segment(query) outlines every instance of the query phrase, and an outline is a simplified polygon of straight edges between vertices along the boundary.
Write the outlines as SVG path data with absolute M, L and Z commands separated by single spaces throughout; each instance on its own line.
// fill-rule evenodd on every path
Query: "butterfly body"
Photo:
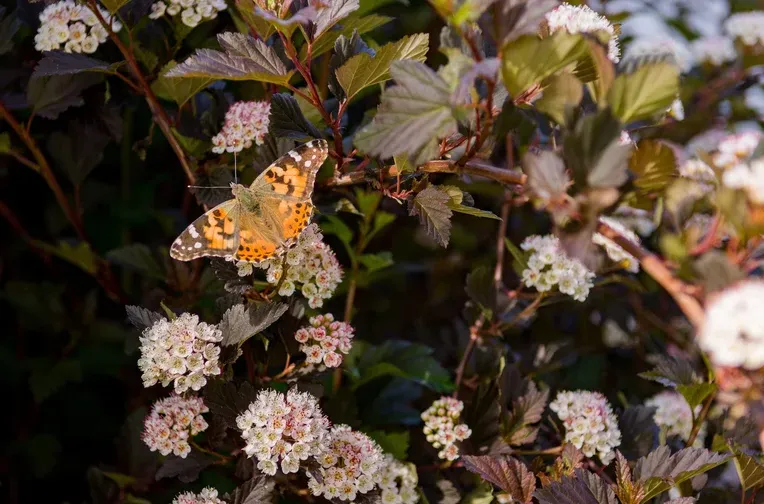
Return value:
M 313 209 L 311 196 L 316 174 L 328 154 L 328 146 L 325 140 L 315 140 L 300 146 L 278 159 L 261 173 L 249 187 L 239 184 L 231 184 L 233 198 L 208 211 L 191 224 L 172 244 L 170 254 L 174 259 L 186 261 L 205 256 L 230 257 L 243 261 L 259 262 L 284 253 L 309 223 Z

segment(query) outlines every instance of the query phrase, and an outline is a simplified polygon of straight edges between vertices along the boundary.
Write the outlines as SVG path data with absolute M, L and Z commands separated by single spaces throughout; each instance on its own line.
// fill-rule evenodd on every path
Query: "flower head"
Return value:
M 641 37 L 634 40 L 626 47 L 624 58 L 625 62 L 646 58 L 654 58 L 662 56 L 671 58 L 675 62 L 682 72 L 686 72 L 692 68 L 694 64 L 693 55 L 686 43 L 670 36 L 655 36 L 651 37 Z
M 184 0 L 179 2 L 176 0 L 168 0 L 168 2 L 161 0 L 151 5 L 151 12 L 148 16 L 152 19 L 157 19 L 167 14 L 174 16 L 180 14 L 181 22 L 188 27 L 192 28 L 204 21 L 216 18 L 219 12 L 228 8 L 224 0 Z
M 262 101 L 240 101 L 233 104 L 226 113 L 224 124 L 220 132 L 212 138 L 213 152 L 220 154 L 224 152 L 239 152 L 255 144 L 262 145 L 269 126 L 270 103 Z
M 338 367 L 343 362 L 343 356 L 350 351 L 354 334 L 354 328 L 345 322 L 335 321 L 332 313 L 313 317 L 309 319 L 310 326 L 301 328 L 295 333 L 295 338 L 300 345 L 300 350 L 307 354 L 307 363 L 331 367 Z
M 621 435 L 616 418 L 608 401 L 600 392 L 580 391 L 561 391 L 550 405 L 550 409 L 558 415 L 565 427 L 565 441 L 580 449 L 588 457 L 592 457 L 596 454 L 603 464 L 608 464 L 615 456 L 614 449 L 621 444 Z
M 250 274 L 254 267 L 265 269 L 267 281 L 273 285 L 279 285 L 279 296 L 290 296 L 298 291 L 307 299 L 310 308 L 321 308 L 324 300 L 330 298 L 342 280 L 342 269 L 332 250 L 322 240 L 323 236 L 316 224 L 311 224 L 305 228 L 299 236 L 296 244 L 280 257 L 274 257 L 258 263 L 253 263 L 242 261 L 238 262 L 239 275 L 244 276 Z
M 521 245 L 521 249 L 532 252 L 527 261 L 527 267 L 522 273 L 522 280 L 526 286 L 535 288 L 540 292 L 546 292 L 556 287 L 561 293 L 569 295 L 578 301 L 584 301 L 593 285 L 594 274 L 590 271 L 578 260 L 569 258 L 561 248 L 558 239 L 552 235 L 541 236 L 535 234 L 525 239 Z
M 64 0 L 49 5 L 38 15 L 41 23 L 35 38 L 35 49 L 41 52 L 45 51 L 62 50 L 66 52 L 82 52 L 90 54 L 96 51 L 99 44 L 105 42 L 108 38 L 108 32 L 102 25 L 89 6 L 78 4 L 71 0 Z M 105 10 L 99 6 L 98 9 L 99 13 L 114 32 L 119 32 L 122 26 L 120 22 L 115 19 Z
M 399 461 L 389 454 L 385 454 L 381 470 L 378 479 L 378 484 L 381 490 L 381 495 L 380 499 L 382 504 L 415 504 L 419 499 L 416 489 L 418 483 L 418 479 L 416 471 L 411 465 Z
M 358 494 L 364 494 L 374 489 L 377 483 L 383 463 L 383 453 L 378 444 L 364 434 L 353 430 L 348 425 L 335 425 L 332 429 L 315 458 L 319 465 L 317 472 L 320 478 L 313 473 L 309 473 L 308 485 L 314 496 L 322 495 L 327 499 L 337 498 L 343 501 L 354 501 Z
M 747 12 L 742 12 L 731 15 L 724 23 L 724 29 L 728 36 L 734 39 L 738 39 L 744 44 L 748 46 L 754 46 L 758 44 L 764 44 L 764 11 L 751 11 Z
M 752 130 L 726 136 L 720 140 L 712 157 L 715 165 L 721 168 L 731 168 L 738 164 L 747 160 L 752 155 L 764 136 L 761 132 Z
M 244 450 L 250 457 L 255 456 L 258 460 L 258 469 L 267 475 L 274 475 L 279 467 L 284 474 L 297 473 L 301 462 L 317 454 L 322 443 L 328 434 L 329 421 L 323 414 L 315 397 L 310 394 L 292 389 L 285 394 L 272 390 L 264 390 L 258 393 L 255 401 L 237 419 L 237 424 L 246 443 Z
M 764 281 L 756 280 L 748 280 L 724 290 L 711 300 L 706 309 L 706 317 L 698 337 L 699 346 L 710 355 L 711 360 L 716 366 L 737 367 L 754 370 L 764 367 L 764 314 L 760 309 L 764 294 Z
M 435 448 L 440 450 L 438 454 L 439 458 L 452 461 L 458 458 L 459 452 L 456 442 L 465 440 L 470 437 L 472 432 L 466 424 L 458 424 L 459 418 L 464 407 L 463 402 L 451 397 L 444 396 L 434 402 L 427 410 L 422 413 L 421 417 L 425 424 L 424 431 L 426 438 Z
M 155 402 L 149 415 L 145 418 L 142 439 L 151 451 L 158 451 L 165 456 L 172 454 L 184 458 L 192 451 L 187 439 L 207 429 L 208 425 L 201 415 L 209 411 L 201 398 L 196 397 L 184 398 L 180 396 L 172 396 Z
M 645 401 L 645 406 L 657 408 L 654 416 L 654 420 L 657 426 L 665 431 L 668 436 L 678 436 L 686 442 L 689 438 L 693 425 L 693 414 L 689 405 L 681 394 L 675 391 L 664 391 L 652 397 Z M 695 440 L 695 444 L 701 446 L 705 435 L 705 423 Z M 696 406 L 696 414 L 700 412 L 701 406 Z
M 722 36 L 711 36 L 697 39 L 692 42 L 690 47 L 695 61 L 702 63 L 706 62 L 715 66 L 720 66 L 726 63 L 733 61 L 737 58 L 737 53 L 732 39 Z
M 182 393 L 189 389 L 200 390 L 206 383 L 206 376 L 220 374 L 219 358 L 220 350 L 219 343 L 222 339 L 222 332 L 214 325 L 199 322 L 198 316 L 185 313 L 170 321 L 164 318 L 145 330 L 140 338 L 141 357 L 138 361 L 138 365 L 142 372 L 143 386 L 148 387 L 160 382 L 165 386 L 173 382 L 176 393 Z
M 195 494 L 192 492 L 185 492 L 176 496 L 172 503 L 173 504 L 226 504 L 223 500 L 219 499 L 217 490 L 210 487 L 205 487 L 199 494 Z
M 744 190 L 750 201 L 758 205 L 764 204 L 764 157 L 760 157 L 747 163 L 741 163 L 723 172 L 722 181 L 724 185 L 731 188 Z
M 608 56 L 610 60 L 617 63 L 619 61 L 620 51 L 618 41 L 618 37 L 613 26 L 608 19 L 600 15 L 585 5 L 581 6 L 575 6 L 568 3 L 563 3 L 546 14 L 546 21 L 551 33 L 563 29 L 572 34 L 579 33 L 585 33 L 604 32 L 609 35 L 608 50 Z

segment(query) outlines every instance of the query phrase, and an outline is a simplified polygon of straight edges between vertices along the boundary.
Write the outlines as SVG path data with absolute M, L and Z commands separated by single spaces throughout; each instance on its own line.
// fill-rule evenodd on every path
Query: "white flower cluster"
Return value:
M 272 390 L 266 390 L 259 392 L 255 400 L 244 413 L 237 417 L 237 427 L 242 430 L 242 437 L 246 443 L 244 450 L 250 457 L 255 456 L 258 460 L 257 468 L 265 474 L 274 475 L 280 466 L 282 473 L 295 473 L 299 470 L 300 462 L 318 454 L 321 444 L 328 433 L 329 421 L 323 414 L 315 397 L 308 393 L 302 393 L 292 389 L 285 394 Z
M 734 39 L 739 39 L 744 44 L 748 46 L 754 46 L 758 44 L 764 44 L 764 11 L 751 11 L 747 12 L 742 12 L 731 15 L 724 23 L 724 29 L 727 34 Z
M 602 246 L 605 250 L 609 258 L 615 263 L 620 265 L 629 272 L 635 273 L 639 272 L 639 261 L 632 255 L 626 251 L 619 245 L 609 238 L 599 233 L 595 233 L 592 239 L 593 243 Z M 603 216 L 600 219 L 623 236 L 637 244 L 641 243 L 639 237 L 632 231 L 622 224 L 619 220 Z
M 327 367 L 333 368 L 342 365 L 343 355 L 347 355 L 351 348 L 354 335 L 354 328 L 345 322 L 335 321 L 333 315 L 329 313 L 324 315 L 318 315 L 309 319 L 310 326 L 301 328 L 295 333 L 295 340 L 300 343 L 300 350 L 307 355 L 307 362 L 311 364 L 323 364 Z
M 224 0 L 170 0 L 168 4 L 160 0 L 151 5 L 150 19 L 157 19 L 167 14 L 173 17 L 180 13 L 182 23 L 191 28 L 195 27 L 202 22 L 216 18 L 218 13 L 228 8 Z
M 654 420 L 657 426 L 665 432 L 667 436 L 677 436 L 686 441 L 688 440 L 692 430 L 693 424 L 693 415 L 689 405 L 681 394 L 675 391 L 664 391 L 652 397 L 645 401 L 645 406 L 657 408 L 654 416 Z M 696 445 L 701 445 L 705 436 L 705 424 L 700 430 L 695 442 Z M 699 413 L 701 406 L 697 406 L 695 413 Z
M 253 144 L 262 145 L 269 126 L 270 104 L 264 101 L 240 101 L 233 104 L 226 113 L 224 124 L 220 132 L 211 139 L 213 145 L 212 152 L 219 154 L 226 152 L 239 152 Z
M 696 181 L 703 187 L 706 192 L 711 191 L 716 184 L 717 180 L 714 170 L 705 162 L 698 158 L 692 158 L 679 165 L 679 174 L 681 177 Z
M 749 280 L 724 290 L 707 305 L 705 320 L 699 334 L 699 344 L 702 349 L 710 354 L 712 362 L 717 366 L 738 367 L 754 370 L 764 367 L 764 312 L 761 308 L 764 298 L 764 280 Z
M 715 66 L 720 66 L 736 60 L 737 56 L 733 40 L 727 37 L 721 36 L 711 36 L 697 39 L 692 42 L 690 47 L 695 61 L 702 63 L 707 62 Z
M 416 489 L 418 482 L 416 470 L 409 465 L 399 461 L 389 454 L 385 454 L 382 467 L 380 473 L 378 484 L 381 489 L 381 504 L 415 504 L 419 499 Z
M 226 502 L 218 498 L 218 491 L 210 487 L 205 487 L 199 494 L 195 494 L 192 492 L 184 492 L 175 497 L 172 504 L 224 504 Z
M 421 417 L 425 424 L 424 431 L 427 441 L 440 450 L 438 454 L 439 458 L 451 461 L 458 459 L 459 452 L 456 442 L 465 440 L 471 436 L 472 430 L 465 424 L 457 424 L 464 406 L 463 402 L 451 397 L 444 396 L 434 402 L 427 410 L 422 413 Z
M 550 409 L 558 415 L 565 427 L 565 441 L 580 449 L 588 458 L 597 455 L 603 464 L 608 465 L 615 456 L 614 449 L 621 444 L 621 434 L 617 424 L 617 420 L 608 401 L 600 392 L 580 391 L 561 391 L 550 405 Z
M 563 29 L 572 34 L 579 33 L 592 33 L 600 31 L 606 32 L 610 37 L 608 44 L 608 56 L 610 60 L 617 63 L 620 56 L 620 50 L 618 42 L 618 37 L 613 26 L 608 19 L 600 15 L 585 5 L 581 6 L 577 6 L 567 3 L 563 3 L 546 14 L 546 21 L 551 33 Z
M 751 130 L 729 135 L 720 140 L 712 157 L 714 163 L 717 167 L 724 168 L 731 168 L 740 163 L 748 159 L 753 153 L 761 141 L 764 140 L 764 134 L 758 131 Z
M 683 73 L 691 69 L 694 64 L 693 56 L 689 48 L 686 44 L 673 37 L 667 36 L 656 36 L 654 37 L 640 37 L 630 42 L 625 51 L 624 60 L 628 61 L 645 57 L 654 58 L 661 55 L 671 57 Z
M 305 228 L 299 237 L 296 244 L 286 252 L 285 258 L 275 257 L 259 263 L 240 261 L 236 264 L 242 277 L 252 273 L 254 267 L 262 268 L 267 270 L 266 279 L 271 285 L 279 285 L 278 294 L 282 296 L 291 296 L 298 289 L 308 301 L 309 306 L 313 309 L 323 307 L 323 301 L 331 297 L 342 280 L 342 268 L 329 246 L 322 242 L 323 237 L 316 224 L 311 224 Z
M 109 34 L 91 9 L 84 5 L 77 4 L 72 0 L 64 0 L 47 6 L 42 12 L 39 17 L 41 24 L 35 37 L 35 49 L 39 51 L 50 51 L 63 49 L 67 53 L 78 53 L 82 52 L 90 54 L 94 53 L 99 45 L 107 41 Z M 122 26 L 120 22 L 112 18 L 110 14 L 99 6 L 99 12 L 107 23 L 110 23 L 113 31 L 117 32 L 121 30 Z
M 724 185 L 731 188 L 744 190 L 750 201 L 758 205 L 764 204 L 764 157 L 760 157 L 747 163 L 741 163 L 723 172 L 722 181 Z
M 141 358 L 137 361 L 142 374 L 144 387 L 148 387 L 160 382 L 166 387 L 173 380 L 175 392 L 180 394 L 189 389 L 200 390 L 207 382 L 205 376 L 220 374 L 219 355 L 221 350 L 218 343 L 222 340 L 222 333 L 216 326 L 200 322 L 198 316 L 185 313 L 170 321 L 164 318 L 145 330 L 140 338 Z
M 560 247 L 558 238 L 552 235 L 532 235 L 524 240 L 520 246 L 523 250 L 532 252 L 527 262 L 527 267 L 522 273 L 523 283 L 528 287 L 534 287 L 540 292 L 547 292 L 556 286 L 561 293 L 569 295 L 578 301 L 584 301 L 593 285 L 594 274 L 590 271 L 578 260 L 569 258 Z
M 150 414 L 145 418 L 142 439 L 151 451 L 159 451 L 164 457 L 171 453 L 184 459 L 190 453 L 191 449 L 187 439 L 204 431 L 209 426 L 201 415 L 209 411 L 201 398 L 196 397 L 184 398 L 180 396 L 172 396 L 156 402 L 153 406 Z
M 319 478 L 312 472 L 308 474 L 308 486 L 314 496 L 322 496 L 327 499 L 337 498 L 342 501 L 354 501 L 358 493 L 364 494 L 374 489 L 377 483 L 383 463 L 383 453 L 378 444 L 364 434 L 353 430 L 348 425 L 336 425 L 331 430 L 327 440 L 323 445 L 320 453 L 316 458 L 319 464 L 317 471 Z

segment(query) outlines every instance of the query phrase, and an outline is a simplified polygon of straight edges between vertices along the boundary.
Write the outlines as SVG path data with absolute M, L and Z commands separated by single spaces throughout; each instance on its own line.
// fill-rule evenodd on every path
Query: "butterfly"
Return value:
M 328 155 L 328 143 L 323 139 L 311 141 L 299 146 L 275 161 L 259 175 L 249 187 L 231 183 L 233 198 L 208 211 L 188 226 L 172 244 L 169 254 L 176 260 L 187 261 L 206 256 L 229 257 L 242 261 L 259 262 L 281 255 L 294 243 L 304 228 L 308 225 L 313 212 L 311 197 L 317 172 Z

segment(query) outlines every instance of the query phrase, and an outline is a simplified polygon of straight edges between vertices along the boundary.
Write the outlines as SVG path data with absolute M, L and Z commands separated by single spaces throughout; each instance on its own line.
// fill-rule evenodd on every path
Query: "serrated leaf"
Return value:
M 590 490 L 585 482 L 580 479 L 576 478 L 565 477 L 559 481 L 554 481 L 549 485 L 543 488 L 537 489 L 534 494 L 540 504 L 600 504 Z
M 163 318 L 164 318 L 161 314 L 139 306 L 129 305 L 125 306 L 128 322 L 132 324 L 137 330 L 142 330 L 150 327 Z
M 398 41 L 387 44 L 378 49 L 373 56 L 367 52 L 363 52 L 352 57 L 336 71 L 336 78 L 349 100 L 364 88 L 387 81 L 391 78 L 391 64 L 397 60 L 408 60 L 424 62 L 429 46 L 429 34 L 414 34 L 403 38 Z
M 180 108 L 190 99 L 199 92 L 208 87 L 216 79 L 205 77 L 189 77 L 179 78 L 167 77 L 167 73 L 178 65 L 174 60 L 170 60 L 162 69 L 159 73 L 159 77 L 151 84 L 151 89 L 158 97 L 175 102 Z
M 311 22 L 315 22 L 319 11 L 311 4 L 300 9 L 285 20 L 267 10 L 262 9 L 258 4 L 253 2 L 252 8 L 252 12 L 246 12 L 241 9 L 239 9 L 248 21 L 254 21 L 254 25 L 259 34 L 262 31 L 266 36 L 261 35 L 261 39 L 265 40 L 272 34 L 274 29 L 282 33 L 289 39 L 296 29 L 301 25 L 306 25 Z
M 525 154 L 522 160 L 523 171 L 528 175 L 528 181 L 527 185 L 535 196 L 545 202 L 557 199 L 562 197 L 566 194 L 571 182 L 563 161 L 558 155 L 550 151 L 542 151 L 535 153 L 530 151 Z
M 539 422 L 548 402 L 549 393 L 549 389 L 544 389 L 540 390 L 533 381 L 528 380 L 526 384 L 526 391 L 520 396 L 512 400 L 511 407 L 508 418 L 505 424 L 504 435 L 505 441 L 511 446 L 517 446 L 533 442 L 536 438 L 538 431 L 538 427 L 534 425 Z
M 182 483 L 189 483 L 194 481 L 198 478 L 201 471 L 213 464 L 214 459 L 196 450 L 192 450 L 185 459 L 174 455 L 171 455 L 166 458 L 156 474 L 156 479 L 159 480 L 165 478 L 177 477 Z
M 369 47 L 360 36 L 356 29 L 349 38 L 342 35 L 335 40 L 334 49 L 334 54 L 330 57 L 329 69 L 328 86 L 333 95 L 338 99 L 342 100 L 346 98 L 345 93 L 337 79 L 336 71 L 346 63 L 352 57 L 363 53 L 368 54 L 372 57 L 375 55 L 375 51 L 369 48 Z
M 77 107 L 83 105 L 84 101 L 81 95 L 82 91 L 102 81 L 103 75 L 89 73 L 70 75 L 55 75 L 30 79 L 27 88 L 27 100 L 35 114 L 48 119 L 55 119 L 64 111 L 71 107 Z
M 43 58 L 39 61 L 32 74 L 31 78 L 35 78 L 46 77 L 54 75 L 69 75 L 84 72 L 95 72 L 112 73 L 119 64 L 110 64 L 104 61 L 99 60 L 80 53 L 69 53 L 61 51 L 46 51 Z
M 541 97 L 534 102 L 535 108 L 551 117 L 557 124 L 563 124 L 566 111 L 578 105 L 583 97 L 583 83 L 575 76 L 569 72 L 561 72 L 551 76 L 544 81 L 543 93 Z
M 701 382 L 700 378 L 693 368 L 690 362 L 686 360 L 681 360 L 666 356 L 657 356 L 654 361 L 655 366 L 652 370 L 638 374 L 640 377 L 660 383 L 665 386 L 676 388 L 679 385 L 691 385 Z
M 643 64 L 630 73 L 624 73 L 616 77 L 607 95 L 607 102 L 613 111 L 614 115 L 623 123 L 646 119 L 668 110 L 678 93 L 679 89 L 679 67 L 671 62 L 662 61 Z
M 409 208 L 409 216 L 417 215 L 428 234 L 442 246 L 447 247 L 450 236 L 452 212 L 448 205 L 450 198 L 448 194 L 434 186 L 429 186 L 416 195 L 410 203 Z
M 501 220 L 501 218 L 492 212 L 486 210 L 482 210 L 474 207 L 458 204 L 455 204 L 449 201 L 448 206 L 452 211 L 473 216 L 477 217 L 497 220 Z
M 283 93 L 276 93 L 271 98 L 271 106 L 269 130 L 273 136 L 306 141 L 310 139 L 321 138 L 321 134 L 316 127 L 305 118 L 296 99 L 291 95 Z
M 543 39 L 535 35 L 524 35 L 504 45 L 501 52 L 502 58 L 502 72 L 503 80 L 511 96 L 516 98 L 536 84 L 540 84 L 543 80 L 569 65 L 586 54 L 587 46 L 584 38 L 579 34 L 570 34 L 561 30 Z
M 261 41 L 240 33 L 227 32 L 218 35 L 218 41 L 225 52 L 216 51 L 211 49 L 197 49 L 194 55 L 190 57 L 164 74 L 168 78 L 199 78 L 237 80 L 251 80 L 284 85 L 288 83 L 293 71 L 289 71 L 273 49 Z
M 369 274 L 389 267 L 394 264 L 391 251 L 384 251 L 374 254 L 369 253 L 358 256 L 358 260 L 366 269 Z
M 558 0 L 504 0 L 500 2 L 495 2 L 489 15 L 485 16 L 484 30 L 492 34 L 498 45 L 501 46 L 523 35 L 536 34 L 542 21 L 548 12 L 558 5 Z
M 157 261 L 150 249 L 145 244 L 132 244 L 116 249 L 114 249 L 107 253 L 107 257 L 109 260 L 138 272 L 147 276 L 161 280 L 165 279 L 164 271 Z
M 644 484 L 645 494 L 640 502 L 645 502 L 676 485 L 692 478 L 722 464 L 727 461 L 729 457 L 700 448 L 686 448 L 672 455 L 668 446 L 664 445 L 637 461 L 634 468 L 634 475 L 636 479 Z
M 313 35 L 314 40 L 319 38 L 328 30 L 338 22 L 358 9 L 360 5 L 360 0 L 335 0 L 328 3 L 328 6 L 318 10 L 314 23 L 315 27 L 315 31 Z
M 654 420 L 655 408 L 642 405 L 637 405 L 628 407 L 621 415 L 618 422 L 622 437 L 622 441 L 619 448 L 626 457 L 633 460 L 646 455 L 658 445 L 659 429 Z
M 249 382 L 244 382 L 238 388 L 233 382 L 224 382 L 221 380 L 212 380 L 204 387 L 204 401 L 210 410 L 211 414 L 215 416 L 229 428 L 236 428 L 236 419 L 251 403 L 255 401 L 258 390 L 253 387 Z
M 612 489 L 601 477 L 586 470 L 580 468 L 575 470 L 576 477 L 584 483 L 595 498 L 596 501 L 600 504 L 618 504 L 615 493 Z
M 396 81 L 396 85 L 386 89 L 382 96 L 382 102 L 372 122 L 357 133 L 354 138 L 355 145 L 368 154 L 388 158 L 406 153 L 415 165 L 419 165 L 437 156 L 438 152 L 438 139 L 455 131 L 457 125 L 452 110 L 448 85 L 433 71 L 424 64 L 413 61 L 395 61 L 391 68 L 391 73 Z
M 318 39 L 314 41 L 312 48 L 313 59 L 334 47 L 336 39 L 340 36 L 350 37 L 355 32 L 362 35 L 379 27 L 391 21 L 394 18 L 373 14 L 366 16 L 359 17 L 355 14 L 351 14 L 342 24 L 342 26 L 328 32 Z M 304 61 L 307 56 L 307 44 L 301 48 L 300 55 L 300 59 Z
M 223 332 L 223 339 L 221 343 L 223 346 L 240 345 L 250 337 L 264 330 L 277 321 L 288 310 L 288 305 L 283 303 L 260 303 L 254 307 L 241 304 L 232 307 L 223 314 L 219 329 Z
M 702 404 L 705 399 L 716 391 L 717 387 L 715 384 L 709 383 L 698 383 L 700 384 L 682 385 L 677 385 L 676 389 L 685 399 L 693 411 L 697 405 Z
M 470 451 L 474 453 L 483 453 L 494 446 L 501 444 L 502 406 L 501 390 L 495 380 L 480 383 L 476 391 L 472 393 L 469 401 L 465 406 L 461 420 L 471 428 L 472 434 L 466 443 L 473 447 Z
M 739 450 L 735 450 L 735 457 L 734 462 L 741 484 L 743 491 L 764 485 L 764 464 L 747 454 Z
M 275 479 L 262 474 L 257 474 L 251 479 L 237 487 L 227 501 L 231 504 L 266 504 L 274 502 L 276 497 L 275 486 Z
M 536 486 L 536 480 L 534 474 L 521 462 L 513 457 L 489 455 L 485 456 L 476 456 L 464 455 L 463 459 L 465 468 L 474 473 L 479 474 L 482 478 L 508 493 L 518 503 L 530 503 Z
M 409 444 L 409 438 L 410 436 L 408 431 L 394 432 L 386 432 L 379 430 L 367 432 L 367 435 L 377 442 L 385 453 L 389 453 L 399 460 L 404 461 L 407 459 Z

